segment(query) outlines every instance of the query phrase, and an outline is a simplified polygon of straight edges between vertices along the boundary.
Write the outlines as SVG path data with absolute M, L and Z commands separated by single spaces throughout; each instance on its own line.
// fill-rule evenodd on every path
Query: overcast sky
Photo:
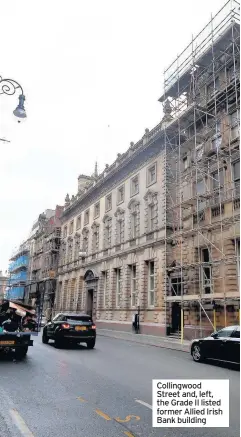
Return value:
M 10 140 L 11 144 L 0 142 L 0 199 L 1 203 L 0 226 L 0 270 L 8 268 L 8 260 L 14 248 L 27 237 L 33 222 L 41 212 L 58 204 L 63 204 L 66 193 L 76 194 L 79 173 L 92 174 L 96 160 L 101 171 L 106 163 L 111 164 L 118 153 L 124 152 L 132 141 L 137 142 L 144 133 L 145 127 L 150 129 L 160 122 L 162 111 L 161 104 L 157 101 L 163 91 L 163 71 L 191 40 L 192 33 L 196 34 L 209 20 L 212 12 L 216 12 L 224 4 L 224 0 L 203 0 L 199 2 L 192 0 L 144 0 L 100 0 L 85 1 L 81 0 L 24 0 L 20 1 L 0 0 L 1 21 L 0 30 L 1 51 L 0 76 L 12 78 L 21 83 L 26 97 L 27 120 L 19 125 L 12 113 L 17 104 L 17 96 L 0 96 L 0 137 Z

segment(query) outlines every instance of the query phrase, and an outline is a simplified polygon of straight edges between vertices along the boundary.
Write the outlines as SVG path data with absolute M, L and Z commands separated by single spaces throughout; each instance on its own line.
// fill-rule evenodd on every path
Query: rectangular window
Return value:
M 136 265 L 132 265 L 130 266 L 131 270 L 131 305 L 132 307 L 136 307 L 137 305 L 137 284 L 136 269 Z
M 187 156 L 183 158 L 183 167 L 185 171 L 188 167 L 188 161 Z
M 211 292 L 212 278 L 212 271 L 210 259 L 210 252 L 208 248 L 204 248 L 202 249 L 201 250 L 201 260 L 202 264 L 201 267 L 201 271 L 202 287 L 205 294 L 210 294 Z
M 119 307 L 121 303 L 121 269 L 116 269 L 116 306 Z
M 67 236 L 67 226 L 64 227 L 63 237 L 66 238 Z
M 220 170 L 213 173 L 212 174 L 212 183 L 214 194 L 214 198 L 215 202 L 219 202 L 219 198 L 222 201 L 224 197 L 224 171 L 225 170 L 221 169 Z
M 77 230 L 81 228 L 81 215 L 77 217 L 76 227 L 76 231 Z
M 202 159 L 204 151 L 204 145 L 202 144 L 198 145 L 196 147 L 194 159 L 197 161 L 200 161 Z
M 133 238 L 133 239 L 137 237 L 137 214 L 131 214 L 131 238 Z
M 220 136 L 216 137 L 212 140 L 212 150 L 217 151 L 215 150 L 219 150 L 220 147 L 222 142 L 222 137 Z
M 73 252 L 73 244 L 71 243 L 68 248 L 68 261 L 69 263 L 72 262 Z
M 116 232 L 117 230 L 116 237 L 116 243 L 119 244 L 124 242 L 124 221 L 123 219 L 121 220 L 117 220 L 116 225 Z
M 108 219 L 107 218 L 104 224 L 104 235 L 103 244 L 105 250 L 111 246 L 111 233 L 112 229 L 111 222 L 111 218 Z
M 219 77 L 216 77 L 207 87 L 207 97 L 210 98 L 212 97 L 217 90 L 219 90 L 220 86 L 220 84 Z
M 74 257 L 76 261 L 79 257 L 80 247 L 80 237 L 76 239 L 75 244 L 75 253 Z
M 231 127 L 233 127 L 237 125 L 239 121 L 238 112 L 239 111 L 236 111 L 234 112 L 229 115 L 230 123 Z
M 94 218 L 98 218 L 100 215 L 100 202 L 97 202 L 94 206 Z
M 149 230 L 152 231 L 155 229 L 155 217 L 156 219 L 155 214 L 156 216 L 155 211 L 155 205 L 153 204 L 149 206 Z
M 198 207 L 199 211 L 200 211 L 205 208 L 206 203 L 204 199 L 205 198 L 200 195 L 205 194 L 206 190 L 205 184 L 204 180 L 201 180 L 196 183 L 196 194 L 200 196 L 198 199 Z
M 202 181 L 198 181 L 196 184 L 196 193 L 199 194 L 204 194 L 205 192 L 205 184 L 204 180 L 200 180 Z
M 106 271 L 104 272 L 103 273 L 103 307 L 106 308 L 106 302 L 107 298 L 106 300 L 107 294 L 107 286 L 108 272 Z
M 85 225 L 89 224 L 89 210 L 86 210 L 84 216 L 84 225 Z
M 174 296 L 181 296 L 182 294 L 182 282 L 181 277 L 173 277 L 175 278 L 171 278 L 171 295 Z
M 136 176 L 132 178 L 130 182 L 131 182 L 130 191 L 130 195 L 133 196 L 139 193 L 139 177 L 137 174 Z
M 154 261 L 150 261 L 148 264 L 148 306 L 154 306 L 155 302 L 155 282 L 154 265 Z
M 106 196 L 106 212 L 111 210 L 112 208 L 112 194 L 110 194 Z
M 238 284 L 240 287 L 240 241 L 241 240 L 237 239 L 235 241 L 235 247 L 237 267 Z
M 117 189 L 117 204 L 119 204 L 123 202 L 124 200 L 124 185 L 123 185 Z
M 237 70 L 237 65 L 235 65 L 235 63 L 233 64 L 227 68 L 227 76 L 228 82 L 231 82 L 238 73 Z
M 93 230 L 92 241 L 92 247 L 93 253 L 94 253 L 98 252 L 99 248 L 99 226 L 98 226 Z
M 155 183 L 156 183 L 157 173 L 156 175 L 157 171 L 157 167 L 156 163 L 152 164 L 147 170 L 147 186 L 149 186 Z
M 234 163 L 233 162 L 232 167 L 233 178 L 234 190 L 234 194 L 235 196 L 239 196 L 240 194 L 240 161 L 238 161 Z

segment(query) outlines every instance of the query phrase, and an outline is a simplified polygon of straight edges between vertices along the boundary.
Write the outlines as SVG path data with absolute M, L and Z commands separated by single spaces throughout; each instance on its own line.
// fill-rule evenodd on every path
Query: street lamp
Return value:
M 16 90 L 20 89 L 21 92 L 19 96 L 19 103 L 15 110 L 14 109 L 13 113 L 17 118 L 23 119 L 27 117 L 26 112 L 24 106 L 25 97 L 23 93 L 23 90 L 20 84 L 14 80 L 10 79 L 5 79 L 0 76 L 0 94 L 4 94 L 11 95 L 15 94 Z

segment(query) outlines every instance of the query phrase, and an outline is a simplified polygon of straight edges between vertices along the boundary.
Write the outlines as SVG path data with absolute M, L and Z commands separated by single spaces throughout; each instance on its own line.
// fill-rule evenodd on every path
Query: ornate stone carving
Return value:
M 171 114 L 172 112 L 172 107 L 170 101 L 167 99 L 163 104 L 163 111 L 164 115 L 162 121 L 163 122 L 168 122 L 172 121 L 173 118 Z
M 110 247 L 111 247 L 112 233 L 112 218 L 107 214 L 105 214 L 103 218 L 104 227 L 103 238 L 103 248 L 106 249 Z
M 158 193 L 153 191 L 149 189 L 146 193 L 144 197 L 144 199 L 149 206 L 151 204 L 157 202 L 157 195 Z
M 89 243 L 89 229 L 86 227 L 84 227 L 82 231 L 83 239 L 83 247 L 82 247 L 84 252 L 88 253 Z
M 140 204 L 140 201 L 139 201 L 135 199 L 131 199 L 128 204 L 128 208 L 132 214 L 133 213 L 136 211 Z
M 68 193 L 65 198 L 65 206 L 68 206 L 70 203 L 70 198 Z
M 107 214 L 105 214 L 102 220 L 104 224 L 107 220 L 108 221 L 109 218 L 110 220 L 110 216 Z
M 122 220 L 125 212 L 125 210 L 119 207 L 118 207 L 115 213 L 116 214 L 114 214 L 117 219 L 118 220 Z
M 99 229 L 100 225 L 97 222 L 93 222 L 92 227 L 91 225 L 92 233 L 92 252 L 94 253 L 98 251 L 99 249 Z

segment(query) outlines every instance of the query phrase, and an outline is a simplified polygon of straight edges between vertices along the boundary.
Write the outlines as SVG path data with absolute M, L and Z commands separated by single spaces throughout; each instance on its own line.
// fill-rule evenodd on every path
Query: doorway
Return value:
M 92 319 L 93 317 L 93 289 L 89 289 L 87 292 L 87 313 Z
M 171 329 L 172 333 L 179 332 L 181 329 L 181 308 L 179 303 L 175 302 L 172 305 L 172 324 Z

